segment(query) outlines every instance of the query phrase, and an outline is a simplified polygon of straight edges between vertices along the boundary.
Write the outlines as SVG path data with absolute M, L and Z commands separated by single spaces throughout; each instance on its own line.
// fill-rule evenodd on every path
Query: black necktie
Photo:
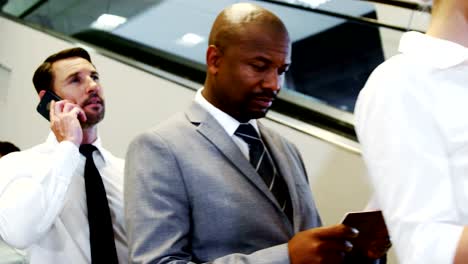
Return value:
M 244 140 L 249 146 L 249 154 L 250 162 L 255 169 L 262 178 L 269 189 L 275 197 L 282 210 L 288 217 L 292 224 L 292 206 L 287 185 L 284 180 L 275 168 L 273 160 L 267 149 L 254 127 L 250 123 L 245 124 L 240 124 L 238 128 L 235 132 L 235 134 Z
M 113 227 L 106 193 L 101 176 L 95 165 L 92 153 L 98 149 L 94 146 L 89 144 L 80 145 L 80 152 L 86 157 L 86 161 L 84 173 L 87 203 L 89 228 L 90 234 L 90 243 L 92 264 L 101 264 L 108 263 L 117 264 L 118 260 L 115 245 Z

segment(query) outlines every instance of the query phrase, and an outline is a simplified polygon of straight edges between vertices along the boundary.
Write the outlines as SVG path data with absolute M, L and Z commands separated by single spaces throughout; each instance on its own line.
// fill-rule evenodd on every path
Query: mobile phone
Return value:
M 41 115 L 49 121 L 50 121 L 50 105 L 52 100 L 54 100 L 56 102 L 63 100 L 57 95 L 51 91 L 49 90 L 47 90 L 44 95 L 41 99 L 36 109 Z
M 390 237 L 381 210 L 375 211 L 351 212 L 346 214 L 342 222 L 345 225 L 355 228 L 359 230 L 359 236 L 352 241 L 353 245 L 353 252 L 365 256 L 369 256 L 369 252 L 376 249 L 381 247 L 382 241 Z

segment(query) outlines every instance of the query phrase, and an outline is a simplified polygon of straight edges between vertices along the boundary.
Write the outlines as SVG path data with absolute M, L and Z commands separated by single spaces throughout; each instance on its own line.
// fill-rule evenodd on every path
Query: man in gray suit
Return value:
M 267 10 L 256 5 L 241 3 L 229 7 L 222 11 L 213 24 L 206 56 L 207 75 L 203 90 L 198 91 L 195 100 L 189 108 L 150 131 L 139 136 L 130 144 L 126 159 L 125 178 L 125 206 L 132 263 L 200 263 L 204 262 L 225 263 L 341 263 L 344 253 L 351 250 L 350 239 L 357 236 L 357 230 L 341 225 L 320 228 L 321 222 L 312 196 L 303 162 L 297 149 L 285 139 L 256 120 L 265 116 L 282 85 L 285 73 L 289 67 L 291 44 L 287 30 L 279 18 Z M 274 180 L 268 182 L 261 177 L 262 163 L 255 167 L 251 165 L 253 144 L 243 137 L 248 133 L 237 133 L 241 123 L 262 136 L 248 136 L 266 145 L 260 159 L 271 165 L 269 169 Z

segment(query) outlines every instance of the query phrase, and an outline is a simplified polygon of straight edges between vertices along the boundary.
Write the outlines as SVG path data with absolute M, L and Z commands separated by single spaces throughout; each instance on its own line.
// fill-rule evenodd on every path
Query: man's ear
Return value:
M 46 90 L 41 90 L 38 94 L 39 98 L 42 99 L 42 98 L 46 92 Z
M 210 45 L 207 50 L 206 55 L 207 71 L 212 75 L 216 75 L 219 69 L 219 67 L 222 57 L 222 53 L 220 49 L 214 45 Z

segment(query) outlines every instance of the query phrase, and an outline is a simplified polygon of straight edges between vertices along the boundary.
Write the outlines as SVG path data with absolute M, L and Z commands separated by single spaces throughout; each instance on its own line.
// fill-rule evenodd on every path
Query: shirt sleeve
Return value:
M 450 170 L 449 158 L 444 137 L 433 113 L 433 99 L 425 90 L 426 86 L 416 74 L 410 75 L 396 69 L 389 67 L 375 71 L 359 96 L 356 109 L 356 129 L 362 149 L 364 159 L 368 167 L 378 204 L 382 209 L 400 263 L 435 263 L 452 263 L 463 226 L 455 224 L 460 221 L 455 206 Z
M 11 246 L 19 248 L 26 248 L 42 237 L 50 228 L 63 207 L 67 190 L 74 172 L 76 170 L 80 155 L 77 147 L 72 142 L 64 141 L 57 145 L 51 153 L 34 149 L 10 154 L 0 160 L 0 236 Z
M 191 254 L 190 233 L 191 224 L 190 213 L 190 202 L 175 157 L 165 142 L 158 136 L 154 134 L 144 134 L 131 143 L 126 156 L 124 192 L 125 209 L 130 255 L 130 263 L 138 264 L 151 263 L 165 264 L 184 263 L 194 263 L 196 257 Z M 289 264 L 289 258 L 287 244 L 281 244 L 276 246 L 257 251 L 250 254 L 230 254 L 211 261 L 209 263 L 228 264 L 244 264 L 251 263 L 262 264 Z

